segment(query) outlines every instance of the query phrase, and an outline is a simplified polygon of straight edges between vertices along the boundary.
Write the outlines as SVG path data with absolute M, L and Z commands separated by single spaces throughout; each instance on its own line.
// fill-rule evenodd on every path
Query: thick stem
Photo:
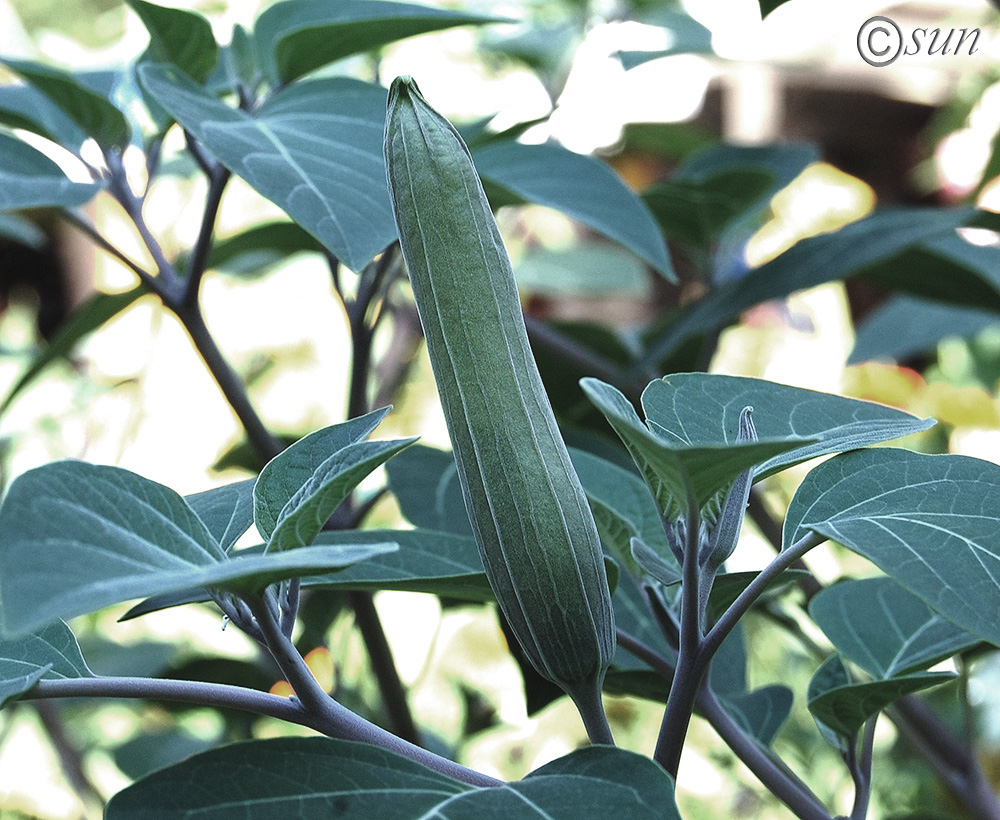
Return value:
M 800 779 L 769 756 L 733 720 L 710 689 L 703 687 L 698 694 L 696 703 L 699 713 L 728 745 L 733 752 L 767 788 L 803 820 L 829 820 L 830 816 L 818 799 Z M 674 667 L 667 659 L 651 648 L 627 633 L 618 629 L 617 638 L 619 644 L 645 662 L 668 681 L 674 677 Z
M 601 684 L 598 682 L 591 686 L 581 690 L 569 693 L 580 715 L 591 744 L 598 745 L 615 745 L 614 738 L 605 712 L 601 695 Z
M 700 543 L 700 516 L 697 505 L 689 499 L 686 520 L 685 543 L 682 558 L 682 578 L 679 647 L 677 663 L 667 702 L 653 759 L 662 765 L 670 775 L 676 779 L 685 738 L 699 690 L 711 655 L 704 652 L 702 645 L 703 613 L 700 592 L 702 568 L 699 563 Z

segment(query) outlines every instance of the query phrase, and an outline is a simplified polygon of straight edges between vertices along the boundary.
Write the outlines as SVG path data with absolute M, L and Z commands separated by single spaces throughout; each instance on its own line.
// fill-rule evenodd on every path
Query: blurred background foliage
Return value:
M 557 141 L 574 150 L 601 155 L 649 204 L 669 239 L 679 284 L 668 283 L 636 258 L 561 214 L 534 204 L 500 209 L 499 220 L 517 269 L 526 311 L 614 362 L 627 362 L 648 334 L 706 293 L 779 255 L 800 240 L 854 222 L 878 206 L 971 203 L 1000 211 L 1000 87 L 997 12 L 986 2 L 828 3 L 792 0 L 763 21 L 753 1 L 512 0 L 462 3 L 462 9 L 508 15 L 524 23 L 424 35 L 336 65 L 333 71 L 366 78 L 415 74 L 429 99 L 474 135 L 488 123 L 494 132 L 517 127 L 527 142 Z M 1000 313 L 951 294 L 932 302 L 856 278 L 825 284 L 752 307 L 719 334 L 693 338 L 655 363 L 659 373 L 692 369 L 747 375 L 883 402 L 941 422 L 906 446 L 1000 459 Z M 119 464 L 188 494 L 247 476 L 251 461 L 238 424 L 173 316 L 146 296 L 54 361 L 2 411 L 0 430 L 2 480 L 62 456 Z M 473 768 L 515 778 L 585 741 L 572 707 L 560 700 L 528 714 L 523 683 L 490 608 L 455 605 L 417 594 L 382 593 L 377 602 L 418 721 Z M 349 332 L 320 255 L 293 237 L 265 258 L 222 245 L 201 293 L 208 322 L 269 427 L 291 439 L 345 417 Z M 99 817 L 101 800 L 150 769 L 224 740 L 289 732 L 264 719 L 174 705 L 43 703 L 0 713 L 0 817 Z M 9 226 L 0 248 L 0 395 L 10 391 L 91 292 L 126 290 L 132 275 L 39 212 L 29 225 Z M 76 625 L 92 668 L 277 686 L 258 666 L 253 645 L 206 608 L 186 607 L 115 625 L 116 610 Z M 144 28 L 118 0 L 0 0 L 0 53 L 41 59 L 76 70 L 106 68 L 132 59 L 146 46 Z M 745 772 L 705 726 L 697 723 L 678 778 L 685 817 L 781 818 L 789 815 Z M 448 446 L 412 307 L 397 291 L 390 332 L 375 338 L 385 384 L 404 384 L 382 435 L 419 433 L 427 444 Z M 336 593 L 309 597 L 300 644 L 322 646 L 309 659 L 349 706 L 378 720 L 380 703 L 352 617 Z M 962 817 L 961 808 L 884 720 L 879 729 L 874 816 Z M 994 652 L 963 658 L 960 684 L 935 691 L 934 702 L 960 733 L 970 733 L 1000 788 L 999 662 Z M 859 59 L 854 40 L 861 21 L 882 12 L 907 25 L 980 27 L 983 36 L 976 55 L 920 55 L 877 70 Z M 813 648 L 772 626 L 794 614 L 779 601 L 747 622 L 753 686 L 780 681 L 802 692 L 817 660 Z M 831 803 L 849 799 L 850 781 L 799 701 L 776 746 Z M 187 175 L 179 160 L 175 173 L 158 182 L 146 215 L 169 253 L 182 253 L 197 233 L 205 184 Z M 696 151 L 720 141 L 733 145 L 785 147 L 734 167 L 692 208 L 694 182 L 674 175 Z M 538 361 L 570 436 L 593 436 L 599 418 L 581 402 L 574 369 L 542 345 Z M 609 698 L 609 718 L 622 744 L 648 752 L 655 738 L 659 707 L 635 698 Z M 234 180 L 219 217 L 221 239 L 282 214 L 247 186 Z M 205 1 L 179 4 L 206 14 L 223 43 L 236 23 L 248 24 L 266 3 Z M 825 546 L 808 563 L 822 581 L 871 572 L 858 558 Z M 143 253 L 131 230 L 100 196 L 89 208 L 101 230 L 129 253 Z M 780 516 L 805 467 L 765 481 L 763 502 Z M 733 569 L 759 567 L 770 548 L 751 526 L 733 560 Z M 398 526 L 395 504 L 386 498 L 369 524 Z M 997 235 L 982 231 L 968 240 L 990 248 Z

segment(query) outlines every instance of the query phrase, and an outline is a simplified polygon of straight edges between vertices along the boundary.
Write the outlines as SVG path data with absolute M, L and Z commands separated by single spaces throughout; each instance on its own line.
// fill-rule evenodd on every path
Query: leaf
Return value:
M 195 754 L 209 750 L 218 743 L 197 736 L 184 729 L 168 729 L 140 734 L 113 749 L 113 759 L 116 766 L 130 779 L 137 780 L 150 774 L 155 771 L 177 763 Z
M 706 249 L 722 235 L 725 230 L 772 188 L 772 177 L 764 172 L 750 168 L 721 172 L 701 182 L 679 179 L 673 179 L 656 185 L 644 191 L 642 197 L 665 234 L 669 237 Z
M 389 487 L 395 497 L 405 518 L 416 527 L 452 533 L 472 538 L 473 534 L 461 489 L 454 457 L 452 452 L 415 444 L 392 459 L 386 465 Z
M 823 463 L 809 473 L 791 501 L 784 526 L 785 548 L 812 530 L 868 558 L 884 572 L 954 624 L 995 645 L 1000 645 L 1000 624 L 994 614 L 1000 610 L 1000 516 L 1000 466 L 973 458 L 949 455 L 931 456 L 890 448 L 876 448 L 843 454 Z
M 709 600 L 709 614 L 716 619 L 728 608 L 760 573 L 756 571 L 721 572 L 714 578 Z M 777 578 L 773 580 L 765 590 L 763 600 L 772 597 L 800 579 L 810 577 L 808 570 L 786 569 Z
M 758 0 L 761 13 L 762 19 L 766 17 L 778 8 L 790 0 Z
M 276 85 L 288 83 L 315 69 L 351 55 L 373 50 L 387 44 L 415 35 L 464 25 L 509 22 L 507 18 L 480 15 L 397 2 L 371 2 L 367 0 L 339 0 L 334 4 L 321 0 L 293 0 L 272 5 L 259 16 L 255 24 L 254 33 L 269 79 Z
M 724 705 L 746 732 L 765 746 L 770 746 L 790 714 L 794 699 L 792 690 L 782 685 L 774 684 L 749 692 L 728 695 L 723 698 Z
M 116 294 L 96 293 L 75 310 L 66 322 L 61 325 L 51 340 L 33 359 L 27 370 L 18 379 L 0 404 L 0 415 L 6 412 L 11 404 L 51 363 L 68 356 L 81 340 L 130 306 L 139 298 L 148 292 L 144 285 L 139 285 L 131 290 Z
M 634 571 L 636 566 L 633 559 L 633 539 L 638 539 L 645 546 L 672 566 L 676 565 L 669 548 L 655 503 L 645 483 L 635 474 L 588 452 L 571 448 L 570 455 L 593 512 L 601 539 L 614 555 Z
M 44 94 L 32 85 L 19 84 L 0 86 L 0 122 L 8 127 L 26 130 L 44 137 L 62 146 L 75 153 L 86 139 L 88 134 Z
M 103 187 L 103 183 L 79 183 L 70 181 L 57 164 L 40 152 L 14 137 L 0 132 L 0 211 L 7 211 L 56 206 L 74 207 L 89 201 Z
M 750 467 L 774 458 L 787 451 L 803 447 L 810 440 L 794 439 L 760 439 L 754 442 L 738 443 L 726 443 L 722 419 L 718 420 L 717 432 L 706 442 L 694 442 L 675 436 L 670 438 L 640 421 L 633 407 L 617 389 L 596 379 L 586 378 L 580 383 L 590 399 L 604 414 L 631 454 L 652 493 L 660 514 L 670 520 L 680 519 L 692 503 L 702 508 L 725 490 L 738 475 Z
M 554 144 L 530 145 L 513 142 L 497 142 L 474 148 L 472 152 L 477 171 L 485 182 L 501 188 L 518 201 L 548 206 L 561 211 L 621 245 L 648 263 L 670 281 L 676 280 L 661 232 L 648 208 L 607 165 L 593 157 L 577 154 Z
M 654 51 L 628 51 L 618 52 L 618 56 L 627 71 L 648 61 L 675 54 L 688 53 L 712 54 L 712 35 L 711 31 L 686 13 L 662 7 L 652 19 L 645 19 L 641 21 L 647 25 L 655 25 L 664 30 L 669 38 L 669 47 Z
M 11 213 L 0 213 L 0 237 L 11 240 L 17 243 L 36 250 L 40 250 L 48 243 L 48 239 L 44 232 L 32 221 Z
M 833 655 L 820 668 L 810 682 L 807 698 L 807 705 L 812 715 L 821 725 L 847 741 L 847 747 L 868 719 L 876 715 L 900 697 L 938 685 L 954 678 L 954 672 L 926 672 L 896 677 L 885 680 L 857 683 L 844 682 L 847 678 L 839 655 Z
M 281 511 L 267 545 L 267 549 L 281 551 L 310 545 L 323 528 L 334 511 L 355 487 L 377 467 L 415 441 L 415 437 L 407 439 L 390 441 L 364 442 L 351 445 L 332 455 L 320 465 L 313 477 L 292 497 Z
M 315 737 L 311 738 L 283 738 L 245 742 L 212 750 L 153 774 L 115 795 L 107 806 L 106 820 L 156 820 L 201 814 L 222 820 L 250 820 L 289 816 L 304 820 L 326 820 L 333 815 L 344 820 L 367 820 L 372 817 L 400 820 L 435 817 L 445 820 L 491 817 L 591 820 L 616 812 L 635 820 L 679 820 L 669 776 L 647 757 L 610 747 L 586 747 L 537 770 L 523 780 L 494 788 L 474 789 L 401 756 L 367 744 Z
M 226 106 L 175 69 L 166 66 L 148 65 L 139 68 L 139 77 L 156 100 L 220 162 L 285 211 L 295 221 L 312 234 L 352 270 L 359 271 L 397 237 L 386 185 L 382 143 L 386 101 L 386 89 L 347 78 L 324 78 L 296 83 L 275 94 L 252 115 Z
M 198 82 L 203 83 L 210 75 L 218 60 L 218 47 L 209 22 L 203 15 L 185 9 L 164 7 L 140 0 L 126 0 L 127 4 L 135 11 L 150 34 L 150 42 L 145 56 L 155 63 L 170 63 Z
M 809 613 L 839 651 L 877 679 L 885 679 L 925 669 L 977 643 L 978 639 L 948 621 L 889 577 L 843 581 L 820 592 L 810 602 Z
M 130 141 L 131 129 L 123 113 L 105 97 L 78 81 L 73 75 L 43 64 L 29 61 L 4 58 L 3 63 L 44 94 L 89 136 L 94 138 L 102 148 L 124 148 Z
M 228 552 L 236 542 L 253 524 L 253 495 L 254 479 L 244 480 L 185 497 L 185 501 L 202 521 L 214 538 L 224 551 Z
M 471 535 L 463 536 L 419 528 L 411 530 L 381 530 L 323 531 L 316 537 L 314 547 L 364 546 L 369 544 L 394 543 L 400 547 L 397 551 L 381 552 L 351 566 L 332 574 L 315 574 L 301 581 L 304 587 L 352 590 L 387 590 L 423 592 L 466 601 L 487 602 L 495 599 L 486 577 L 476 544 Z M 119 620 L 127 620 L 174 606 L 210 600 L 205 590 L 188 590 L 178 593 L 150 598 L 133 607 Z M 263 554 L 263 544 L 233 553 L 237 557 Z
M 311 738 L 282 738 L 233 744 L 204 753 L 153 774 L 114 796 L 106 807 L 106 820 L 164 820 L 200 814 L 222 820 L 246 820 L 293 816 L 301 820 L 356 817 L 415 818 L 470 788 L 402 757 L 367 744 L 315 737 Z
M 684 311 L 651 345 L 640 364 L 659 361 L 690 336 L 722 327 L 745 310 L 767 300 L 783 298 L 794 292 L 839 279 L 845 279 L 934 236 L 944 236 L 972 219 L 976 212 L 966 208 L 956 209 L 884 209 L 836 231 L 804 239 L 773 260 L 753 269 L 741 278 L 723 284 Z
M 296 223 L 287 221 L 274 221 L 256 225 L 242 232 L 215 242 L 209 257 L 208 266 L 213 269 L 237 275 L 254 274 L 284 262 L 297 253 L 304 252 L 320 252 L 323 248 L 316 239 Z
M 859 448 L 927 429 L 935 423 L 933 419 L 918 419 L 907 413 L 881 405 L 757 379 L 713 374 L 690 373 L 669 375 L 650 383 L 642 394 L 642 404 L 649 426 L 682 442 L 694 444 L 735 442 L 739 416 L 744 407 L 753 407 L 753 422 L 760 439 L 774 440 L 795 437 L 813 440 L 769 458 L 756 467 L 754 478 L 759 480 L 808 459 L 835 452 Z
M 333 570 L 397 547 L 393 544 L 311 549 L 288 554 L 229 559 L 193 510 L 174 491 L 122 469 L 64 460 L 31 470 L 15 479 L 0 509 L 0 630 L 10 636 L 23 635 L 49 622 L 91 612 L 125 600 L 199 587 L 217 587 L 238 592 L 257 591 L 277 580 Z
M 10 700 L 29 690 L 38 680 L 93 677 L 82 656 L 76 638 L 66 624 L 59 621 L 21 638 L 9 640 L 0 639 L 0 709 Z
M 518 287 L 523 292 L 562 295 L 581 295 L 588 298 L 615 295 L 637 298 L 648 298 L 650 294 L 650 282 L 645 265 L 632 253 L 617 247 L 592 242 L 569 248 L 556 250 L 532 250 L 520 260 L 515 270 Z
M 366 438 L 384 419 L 390 408 L 384 407 L 354 419 L 313 432 L 287 448 L 269 462 L 260 472 L 254 490 L 254 519 L 263 538 L 270 538 L 286 505 L 313 477 L 316 472 L 329 457 L 339 451 Z
M 676 655 L 675 649 L 668 644 L 653 616 L 637 581 L 627 573 L 622 573 L 613 595 L 616 623 L 619 630 L 634 637 L 672 662 Z M 649 670 L 649 665 L 618 644 L 611 669 L 622 671 L 641 670 Z

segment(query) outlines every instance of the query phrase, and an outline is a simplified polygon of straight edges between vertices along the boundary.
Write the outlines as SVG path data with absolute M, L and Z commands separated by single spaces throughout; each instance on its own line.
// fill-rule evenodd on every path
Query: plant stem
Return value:
M 831 820 L 830 813 L 801 781 L 769 756 L 761 747 L 738 726 L 709 688 L 703 688 L 698 700 L 699 709 L 722 739 L 739 758 L 748 766 L 758 779 L 798 817 L 802 820 Z
M 250 402 L 243 382 L 224 358 L 205 322 L 199 306 L 195 304 L 175 307 L 175 312 L 189 334 L 195 347 L 246 431 L 251 444 L 258 453 L 267 460 L 282 452 L 281 443 L 275 438 L 263 423 Z
M 587 689 L 570 693 L 572 699 L 582 720 L 590 742 L 594 745 L 604 745 L 615 746 L 615 741 L 603 705 L 601 694 L 601 685 L 597 683 Z
M 209 170 L 209 187 L 199 233 L 188 263 L 182 299 L 186 305 L 193 306 L 197 303 L 201 280 L 205 272 L 214 237 L 214 229 L 223 193 L 232 173 L 221 165 Z
M 164 700 L 240 710 L 314 728 L 309 715 L 299 704 L 286 698 L 255 690 L 232 685 L 191 681 L 132 677 L 93 677 L 61 679 L 42 679 L 24 695 L 24 699 L 79 698 L 131 698 L 153 700 Z
M 310 716 L 310 726 L 331 736 L 373 744 L 405 756 L 444 774 L 477 786 L 500 786 L 499 781 L 434 754 L 370 723 L 335 701 L 318 683 L 302 657 L 282 630 L 279 621 L 277 604 L 272 592 L 265 592 L 266 597 L 247 601 L 264 635 L 273 658 L 295 692 L 304 709 Z
M 855 784 L 855 798 L 850 820 L 864 820 L 867 815 L 871 794 L 871 781 L 875 727 L 878 719 L 877 713 L 867 721 L 861 743 L 860 757 L 853 749 L 849 763 L 849 768 Z
M 417 745 L 421 743 L 420 733 L 409 709 L 406 692 L 398 673 L 386 635 L 375 607 L 372 593 L 356 590 L 347 593 L 349 602 L 354 611 L 357 625 L 362 636 L 382 698 L 390 728 L 394 734 Z
M 701 521 L 698 505 L 689 499 L 686 520 L 685 543 L 682 558 L 682 577 L 679 646 L 677 664 L 670 690 L 653 759 L 662 765 L 670 775 L 676 779 L 681 755 L 689 723 L 710 655 L 703 650 L 702 642 L 703 614 L 701 609 L 700 582 L 701 567 L 699 563 Z
M 712 656 L 737 623 L 772 582 L 786 569 L 802 557 L 805 553 L 827 539 L 811 530 L 797 542 L 776 556 L 751 582 L 723 614 L 705 637 L 704 650 Z
M 830 820 L 830 815 L 808 787 L 792 772 L 771 758 L 734 721 L 710 689 L 704 686 L 698 693 L 696 704 L 699 712 L 736 755 L 770 791 L 803 820 Z M 617 630 L 618 644 L 634 654 L 667 680 L 672 680 L 675 671 L 673 665 L 658 652 L 626 632 Z

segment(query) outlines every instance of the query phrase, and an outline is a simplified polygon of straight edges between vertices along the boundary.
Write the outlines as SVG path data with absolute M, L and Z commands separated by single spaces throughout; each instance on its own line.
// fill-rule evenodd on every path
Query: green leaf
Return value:
M 352 270 L 359 271 L 397 237 L 387 190 L 382 146 L 386 89 L 347 78 L 326 78 L 297 83 L 275 94 L 252 115 L 226 106 L 172 67 L 145 64 L 138 73 L 150 93 L 187 130 L 226 167 L 288 213 L 291 218 L 316 237 Z
M 671 520 L 680 519 L 691 504 L 702 508 L 724 491 L 738 475 L 750 467 L 773 459 L 790 450 L 799 449 L 812 441 L 798 438 L 760 439 L 755 442 L 735 443 L 735 429 L 731 431 L 731 443 L 727 444 L 723 419 L 716 417 L 716 429 L 705 441 L 688 439 L 652 429 L 640 420 L 631 404 L 616 388 L 592 378 L 586 378 L 580 383 L 590 399 L 604 414 L 631 454 L 653 496 L 660 514 Z
M 33 221 L 11 213 L 0 213 L 0 237 L 11 240 L 19 244 L 38 250 L 42 249 L 49 241 L 46 235 Z
M 973 458 L 949 455 L 931 456 L 886 447 L 845 453 L 819 465 L 808 474 L 791 501 L 784 526 L 784 543 L 786 547 L 812 530 L 868 558 L 892 578 L 954 624 L 995 645 L 1000 645 L 1000 623 L 994 615 L 1000 608 L 1000 466 Z
M 570 294 L 593 298 L 617 295 L 648 299 L 651 290 L 646 268 L 635 255 L 623 249 L 604 244 L 588 243 L 571 248 L 556 250 L 533 250 L 522 258 L 514 270 L 519 290 L 530 293 L 563 295 Z
M 43 93 L 33 86 L 25 84 L 0 86 L 0 122 L 8 127 L 26 130 L 44 137 L 63 146 L 75 154 L 87 138 L 87 134 L 77 124 Z
M 906 295 L 895 295 L 865 317 L 855 328 L 855 342 L 847 364 L 853 364 L 878 359 L 904 360 L 933 350 L 938 343 L 947 338 L 969 338 L 985 328 L 1000 323 L 1000 312 L 995 310 L 940 303 Z
M 672 565 L 676 564 L 671 554 L 655 504 L 647 486 L 636 474 L 588 452 L 571 448 L 570 455 L 593 512 L 602 541 L 620 561 L 634 570 L 635 566 L 632 557 L 632 540 L 637 539 Z
M 274 530 L 266 544 L 269 551 L 283 551 L 310 545 L 326 524 L 333 512 L 355 487 L 377 467 L 418 439 L 414 438 L 389 441 L 363 442 L 350 445 L 332 455 L 322 463 L 307 483 L 289 499 L 277 519 Z
M 242 232 L 215 242 L 209 257 L 208 267 L 227 273 L 240 275 L 255 274 L 285 262 L 295 254 L 303 252 L 321 252 L 322 246 L 315 238 L 296 223 L 287 221 L 274 221 L 256 225 Z
M 648 758 L 612 747 L 586 747 L 541 768 L 521 781 L 492 788 L 474 789 L 401 756 L 367 744 L 324 738 L 283 738 L 235 744 L 212 750 L 155 773 L 115 795 L 107 806 L 106 820 L 153 820 L 204 815 L 223 820 L 295 816 L 299 820 L 356 819 L 415 820 L 420 817 L 437 817 L 448 820 L 491 817 L 557 820 L 595 820 L 615 812 L 632 820 L 679 820 L 670 777 Z
M 676 658 L 676 650 L 668 644 L 652 615 L 644 594 L 635 578 L 627 573 L 622 573 L 612 598 L 615 611 L 616 625 L 621 631 L 630 635 L 656 651 L 670 661 Z M 650 667 L 619 644 L 616 649 L 612 666 L 612 670 L 625 671 L 646 670 Z M 664 701 L 669 687 L 664 687 Z
M 822 591 L 811 600 L 809 607 L 810 615 L 840 652 L 877 679 L 885 679 L 925 669 L 977 643 L 978 639 L 945 619 L 920 599 L 889 578 L 875 578 L 843 581 Z
M 145 57 L 156 63 L 169 63 L 176 66 L 197 82 L 204 82 L 210 75 L 218 60 L 218 47 L 209 22 L 203 15 L 185 9 L 164 7 L 140 0 L 126 0 L 127 4 L 135 11 L 150 34 L 150 41 Z
M 415 443 L 386 464 L 389 488 L 396 498 L 403 516 L 416 527 L 452 533 L 472 538 L 473 534 L 460 485 L 453 453 Z
M 253 524 L 253 491 L 255 480 L 249 479 L 244 481 L 233 483 L 188 496 L 184 499 L 206 526 L 216 541 L 227 553 L 236 542 Z
M 70 74 L 46 65 L 29 61 L 4 58 L 3 63 L 44 94 L 89 136 L 94 138 L 102 148 L 124 148 L 130 141 L 131 129 L 123 113 L 105 97 L 79 82 Z
M 38 680 L 93 677 L 82 656 L 76 638 L 65 623 L 59 621 L 18 639 L 0 639 L 0 709 L 10 700 L 29 690 Z
M 850 683 L 839 655 L 833 655 L 820 668 L 810 682 L 807 698 L 808 708 L 817 722 L 840 737 L 847 747 L 868 719 L 876 715 L 900 697 L 938 685 L 954 678 L 955 674 L 948 672 L 927 672 L 895 677 L 885 680 L 857 683 Z
M 315 547 L 364 546 L 369 544 L 394 543 L 400 547 L 397 551 L 382 552 L 335 573 L 313 575 L 302 580 L 304 587 L 352 590 L 388 590 L 422 592 L 465 601 L 486 602 L 496 600 L 486 578 L 476 543 L 471 535 L 463 536 L 419 528 L 410 530 L 323 531 L 315 538 Z M 127 620 L 174 606 L 210 600 L 204 589 L 150 598 L 133 607 L 120 620 Z M 233 553 L 237 556 L 263 554 L 263 544 Z
M 669 38 L 670 45 L 664 49 L 653 51 L 626 51 L 618 52 L 618 56 L 627 71 L 648 61 L 675 54 L 688 53 L 712 54 L 712 32 L 683 11 L 666 8 L 660 8 L 653 19 L 641 20 L 647 25 L 655 25 L 664 30 Z
M 709 600 L 709 614 L 716 619 L 728 608 L 760 573 L 756 571 L 741 571 L 737 572 L 720 573 L 714 578 Z M 771 582 L 765 591 L 761 601 L 780 593 L 799 580 L 811 576 L 807 570 L 787 569 Z
M 195 754 L 209 750 L 219 742 L 199 737 L 184 729 L 168 729 L 151 732 L 145 732 L 114 748 L 113 759 L 116 766 L 130 779 L 137 780 L 150 774 L 155 771 L 177 763 Z
M 218 820 L 246 820 L 294 816 L 300 820 L 338 818 L 415 818 L 470 788 L 402 757 L 367 744 L 315 737 L 311 738 L 283 738 L 234 744 L 204 753 L 153 774 L 114 796 L 106 808 L 106 820 L 170 820 L 202 814 Z
M 33 208 L 57 206 L 71 207 L 81 205 L 93 198 L 102 187 L 104 183 L 77 183 L 68 179 L 59 166 L 43 154 L 15 137 L 0 132 L 0 211 L 9 211 Z
M 761 13 L 762 19 L 766 17 L 778 8 L 790 0 L 758 0 Z
M 90 612 L 130 599 L 200 587 L 217 587 L 238 592 L 257 591 L 278 580 L 334 570 L 397 547 L 393 544 L 318 548 L 286 554 L 229 559 L 193 510 L 172 490 L 119 468 L 63 460 L 30 471 L 15 479 L 0 509 L 0 630 L 11 636 L 22 635 L 52 621 Z
M 814 457 L 863 447 L 927 429 L 935 423 L 933 419 L 919 419 L 907 413 L 877 404 L 751 378 L 698 373 L 668 375 L 650 383 L 642 394 L 642 405 L 650 428 L 681 442 L 692 444 L 735 442 L 739 416 L 744 407 L 752 406 L 754 425 L 760 439 L 800 438 L 813 440 L 767 459 L 756 468 L 754 478 L 758 480 Z
M 703 181 L 673 179 L 656 185 L 644 191 L 642 197 L 665 234 L 669 237 L 706 249 L 719 238 L 730 225 L 741 216 L 772 187 L 772 177 L 765 172 L 750 168 L 721 172 Z
M 889 209 L 878 211 L 835 232 L 804 239 L 773 260 L 750 271 L 742 278 L 725 283 L 688 308 L 651 345 L 642 363 L 658 361 L 692 335 L 722 327 L 748 308 L 767 300 L 784 298 L 792 293 L 834 280 L 847 278 L 934 236 L 944 236 L 972 219 L 976 212 L 966 208 L 956 209 Z
M 256 22 L 254 32 L 270 80 L 277 85 L 288 83 L 320 67 L 349 56 L 376 49 L 384 45 L 415 35 L 465 25 L 510 22 L 507 18 L 481 15 L 398 2 L 372 2 L 368 0 L 339 0 L 334 5 L 324 0 L 292 0 L 272 5 L 260 15 Z
M 764 746 L 770 746 L 790 714 L 794 698 L 792 690 L 785 686 L 776 684 L 763 687 L 751 692 L 729 694 L 722 699 L 725 706 L 744 730 Z
M 265 539 L 270 539 L 286 506 L 295 495 L 312 480 L 317 471 L 329 457 L 344 449 L 365 439 L 384 419 L 390 408 L 385 407 L 354 419 L 313 432 L 287 448 L 264 467 L 257 478 L 254 490 L 254 519 L 258 529 Z
M 131 290 L 116 294 L 96 293 L 77 308 L 66 322 L 61 325 L 51 340 L 33 359 L 28 368 L 17 381 L 0 404 L 0 415 L 6 412 L 13 401 L 52 363 L 68 356 L 81 340 L 130 306 L 139 298 L 148 292 L 144 285 L 139 285 Z
M 487 186 L 498 186 L 516 201 L 545 205 L 561 211 L 621 245 L 648 263 L 670 281 L 676 280 L 663 237 L 655 220 L 646 206 L 607 165 L 595 158 L 578 154 L 553 144 L 529 145 L 513 142 L 499 142 L 472 149 L 472 153 L 477 171 Z

